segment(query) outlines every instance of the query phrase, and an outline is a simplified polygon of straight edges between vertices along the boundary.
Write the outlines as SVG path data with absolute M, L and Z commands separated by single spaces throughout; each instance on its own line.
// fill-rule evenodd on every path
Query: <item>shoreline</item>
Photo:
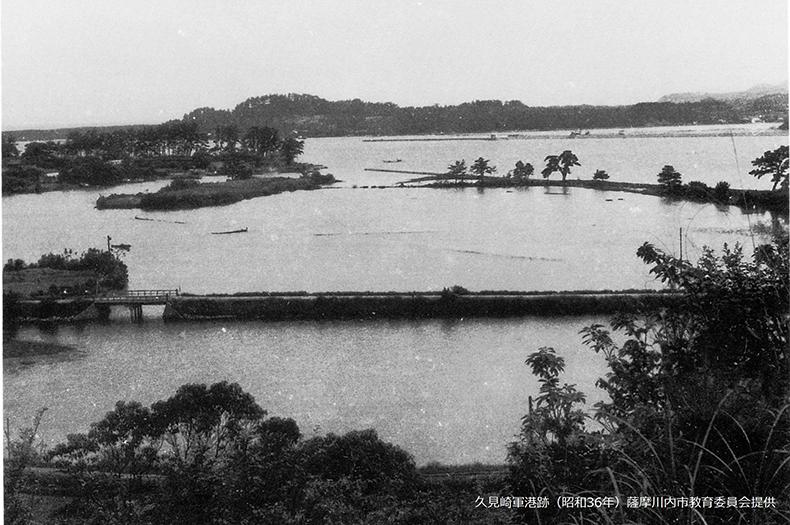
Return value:
M 786 192 L 766 190 L 749 190 L 728 188 L 728 202 L 721 202 L 712 195 L 714 188 L 706 188 L 712 194 L 703 196 L 690 196 L 683 193 L 667 194 L 665 187 L 658 184 L 600 180 L 566 179 L 568 180 L 536 179 L 517 180 L 500 177 L 486 177 L 480 178 L 467 176 L 454 183 L 445 178 L 446 174 L 430 172 L 373 168 L 365 168 L 364 171 L 420 175 L 424 176 L 403 181 L 391 186 L 383 186 L 371 185 L 370 188 L 418 188 L 441 189 L 474 188 L 482 189 L 489 188 L 515 188 L 544 187 L 579 188 L 603 191 L 624 192 L 719 206 L 736 206 L 748 213 L 768 211 L 788 218 L 790 202 Z M 365 190 L 369 186 L 360 186 Z M 686 189 L 685 185 L 680 189 Z
M 499 132 L 491 133 L 487 136 L 467 136 L 463 135 L 451 136 L 416 136 L 405 138 L 394 138 L 398 136 L 385 136 L 362 139 L 362 142 L 372 143 L 379 142 L 418 142 L 441 141 L 485 141 L 534 140 L 619 139 L 670 138 L 694 138 L 744 136 L 787 136 L 787 130 L 772 128 L 764 130 L 754 131 L 735 129 L 725 131 L 713 130 L 709 132 L 693 130 L 686 132 L 636 132 L 620 134 L 619 132 L 605 133 L 575 134 L 571 135 L 545 132 L 545 133 L 531 131 L 517 132 Z M 642 128 L 630 128 L 640 130 L 650 130 L 655 128 L 644 127 Z M 326 138 L 346 138 L 346 136 Z

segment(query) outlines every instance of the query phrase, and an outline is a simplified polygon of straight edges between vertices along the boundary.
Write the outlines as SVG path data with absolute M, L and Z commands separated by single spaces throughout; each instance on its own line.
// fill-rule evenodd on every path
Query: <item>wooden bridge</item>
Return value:
M 130 290 L 115 294 L 109 295 L 96 296 L 94 301 L 98 304 L 121 305 L 165 305 L 171 298 L 179 296 L 180 292 L 178 289 L 160 289 L 158 290 Z
M 154 289 L 152 290 L 128 290 L 116 294 L 96 296 L 94 300 L 95 304 L 108 306 L 117 305 L 128 306 L 130 313 L 133 322 L 140 322 L 142 319 L 142 305 L 166 305 L 171 299 L 180 295 L 180 289 Z

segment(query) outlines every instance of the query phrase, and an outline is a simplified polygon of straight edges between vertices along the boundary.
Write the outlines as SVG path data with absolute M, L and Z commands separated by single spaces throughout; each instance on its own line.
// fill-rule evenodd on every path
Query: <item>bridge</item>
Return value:
M 128 306 L 133 323 L 142 321 L 142 305 L 166 305 L 171 299 L 180 295 L 180 289 L 153 289 L 151 290 L 129 290 L 114 294 L 101 295 L 94 298 L 95 305 L 105 305 L 108 307 L 114 305 Z
M 180 290 L 176 289 L 160 289 L 156 290 L 130 290 L 115 294 L 96 296 L 94 300 L 96 304 L 121 305 L 165 305 L 172 298 L 180 295 Z

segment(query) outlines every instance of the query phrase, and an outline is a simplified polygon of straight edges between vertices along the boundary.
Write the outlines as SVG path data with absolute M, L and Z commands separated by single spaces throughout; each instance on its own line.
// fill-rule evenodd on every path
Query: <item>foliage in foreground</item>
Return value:
M 614 335 L 597 323 L 582 330 L 584 343 L 605 357 L 610 371 L 597 384 L 610 398 L 594 407 L 595 431 L 585 425 L 586 416 L 579 407 L 586 397 L 572 385 L 559 385 L 565 362 L 549 348 L 542 348 L 526 360 L 542 384 L 534 408 L 524 417 L 519 440 L 510 445 L 511 482 L 516 492 L 548 496 L 551 502 L 562 496 L 619 497 L 621 507 L 574 510 L 551 507 L 539 517 L 553 523 L 785 523 L 790 514 L 786 498 L 790 491 L 790 375 L 788 371 L 788 246 L 786 238 L 757 248 L 751 261 L 745 259 L 741 249 L 725 247 L 720 257 L 707 249 L 696 265 L 674 258 L 646 243 L 637 252 L 658 278 L 685 293 L 682 304 L 659 313 L 616 317 L 611 324 Z M 699 505 L 665 509 L 649 507 L 625 508 L 629 497 L 681 497 Z M 737 507 L 702 506 L 705 498 L 739 498 Z M 776 498 L 776 508 L 751 508 L 753 498 Z
M 60 523 L 196 524 L 251 523 L 508 523 L 510 513 L 474 509 L 475 498 L 488 491 L 499 491 L 501 481 L 463 482 L 432 482 L 419 477 L 412 457 L 405 451 L 380 439 L 374 430 L 352 431 L 342 435 L 328 434 L 304 440 L 295 420 L 269 416 L 239 385 L 222 382 L 208 386 L 201 384 L 182 385 L 172 397 L 146 407 L 134 401 L 121 401 L 86 433 L 69 435 L 67 441 L 44 454 L 19 454 L 19 461 L 7 463 L 6 480 L 42 457 L 69 473 L 68 481 L 79 495 L 58 514 Z M 29 523 L 30 512 L 18 495 L 23 486 L 6 486 L 6 512 L 15 511 L 20 523 Z M 12 451 L 30 449 L 32 438 Z M 28 430 L 21 438 L 36 434 Z

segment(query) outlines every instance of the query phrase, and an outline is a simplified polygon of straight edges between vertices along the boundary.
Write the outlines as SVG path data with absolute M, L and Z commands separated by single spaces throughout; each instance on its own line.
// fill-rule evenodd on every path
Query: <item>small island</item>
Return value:
M 258 178 L 254 177 L 229 179 L 223 182 L 207 183 L 185 179 L 177 179 L 167 186 L 154 193 L 120 194 L 99 197 L 96 204 L 97 209 L 125 209 L 162 210 L 190 209 L 209 206 L 225 205 L 252 198 L 299 190 L 313 190 L 336 182 L 332 174 L 324 175 L 314 169 L 297 178 L 281 177 Z

